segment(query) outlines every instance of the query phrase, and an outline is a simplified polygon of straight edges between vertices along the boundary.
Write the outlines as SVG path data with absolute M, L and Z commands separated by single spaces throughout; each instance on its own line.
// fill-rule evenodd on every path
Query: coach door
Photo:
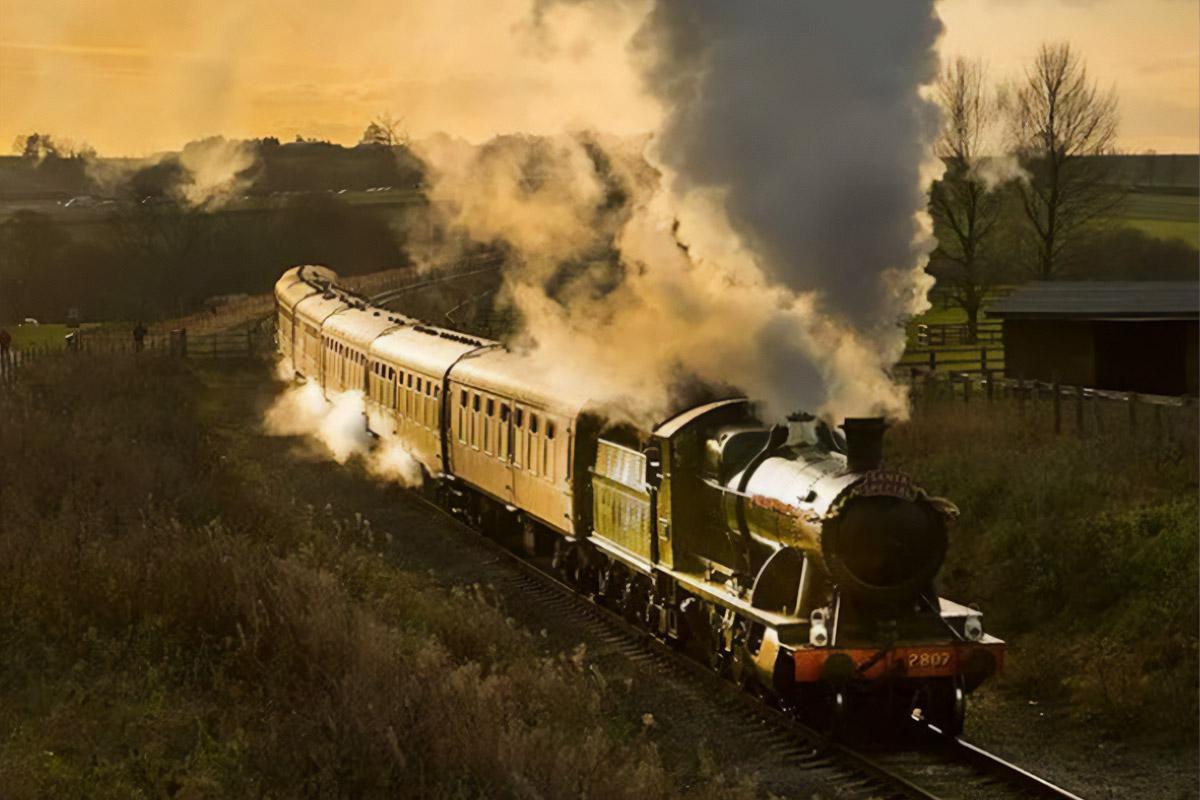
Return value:
M 571 531 L 570 500 L 567 484 L 565 443 L 569 440 L 569 433 L 561 428 L 563 420 L 537 407 L 516 403 L 512 418 L 512 477 L 515 496 L 520 507 L 548 524 L 565 531 Z

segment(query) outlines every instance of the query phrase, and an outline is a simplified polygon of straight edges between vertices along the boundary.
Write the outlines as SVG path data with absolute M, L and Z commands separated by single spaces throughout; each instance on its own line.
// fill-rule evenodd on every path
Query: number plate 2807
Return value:
M 907 674 L 913 676 L 945 675 L 954 672 L 954 651 L 949 649 L 923 649 L 921 650 L 910 650 L 903 654 L 903 658 Z

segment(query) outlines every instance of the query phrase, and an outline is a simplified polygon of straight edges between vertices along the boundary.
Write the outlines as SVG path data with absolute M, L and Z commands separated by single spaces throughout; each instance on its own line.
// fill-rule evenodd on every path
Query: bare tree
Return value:
M 945 173 L 931 188 L 930 205 L 939 244 L 932 258 L 938 270 L 940 281 L 950 287 L 950 301 L 965 311 L 970 341 L 977 339 L 979 313 L 998 281 L 998 265 L 987 249 L 1001 216 L 1002 200 L 991 181 L 980 170 L 987 138 L 997 119 L 997 107 L 994 95 L 988 88 L 986 70 L 982 61 L 959 58 L 951 61 L 940 76 L 936 87 L 937 97 L 942 110 L 942 128 L 935 151 L 945 164 Z
M 362 136 L 359 144 L 378 144 L 390 147 L 408 144 L 408 136 L 403 126 L 403 118 L 395 117 L 388 113 L 383 113 L 369 123 Z
M 1035 275 L 1044 281 L 1059 278 L 1068 266 L 1069 251 L 1096 221 L 1115 208 L 1121 197 L 1108 182 L 1101 160 L 1090 157 L 1109 153 L 1117 136 L 1118 106 L 1115 90 L 1102 91 L 1089 78 L 1085 64 L 1067 43 L 1044 44 L 1022 83 L 1015 88 L 1008 99 L 1011 132 L 1015 151 L 1031 177 L 1019 187 L 1025 216 L 1028 222 L 1027 239 L 1031 252 L 1030 265 Z

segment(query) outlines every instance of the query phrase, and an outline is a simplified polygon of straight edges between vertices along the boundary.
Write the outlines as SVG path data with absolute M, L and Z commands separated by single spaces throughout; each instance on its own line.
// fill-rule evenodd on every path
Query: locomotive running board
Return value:
M 587 540 L 594 546 L 620 561 L 630 568 L 648 575 L 656 573 L 666 575 L 695 594 L 724 607 L 731 608 L 747 618 L 779 632 L 781 640 L 792 640 L 782 634 L 798 632 L 806 642 L 809 619 L 781 614 L 753 607 L 749 602 L 730 593 L 715 588 L 700 576 L 693 573 L 679 571 L 659 565 L 654 565 L 624 548 L 593 533 Z

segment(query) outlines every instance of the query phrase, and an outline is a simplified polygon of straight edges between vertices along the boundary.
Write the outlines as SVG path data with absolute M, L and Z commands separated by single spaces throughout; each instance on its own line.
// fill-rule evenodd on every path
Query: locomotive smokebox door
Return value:
M 883 439 L 887 424 L 883 417 L 867 417 L 857 418 L 847 417 L 841 427 L 845 434 L 847 450 L 847 467 L 850 472 L 865 472 L 878 469 L 882 463 L 883 447 Z

